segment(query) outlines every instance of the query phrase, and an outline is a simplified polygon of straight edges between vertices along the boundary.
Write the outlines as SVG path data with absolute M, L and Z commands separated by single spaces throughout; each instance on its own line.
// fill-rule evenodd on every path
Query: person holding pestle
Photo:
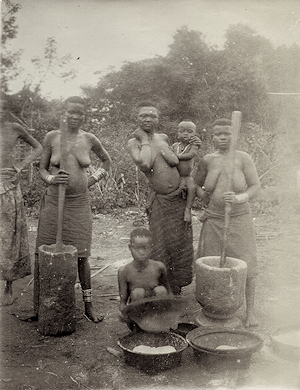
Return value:
M 246 327 L 258 325 L 254 312 L 255 280 L 257 273 L 257 263 L 255 234 L 253 220 L 248 202 L 257 195 L 261 187 L 255 165 L 250 156 L 242 151 L 236 151 L 234 163 L 234 169 L 232 191 L 227 191 L 228 172 L 230 163 L 229 154 L 232 132 L 231 119 L 218 119 L 212 123 L 212 138 L 216 151 L 203 157 L 199 163 L 195 178 L 197 196 L 208 203 L 202 218 L 203 223 L 200 235 L 197 257 L 216 256 L 221 255 L 226 202 L 231 203 L 230 230 L 226 251 L 227 256 L 243 260 L 247 263 L 246 296 Z
M 66 193 L 64 207 L 64 222 L 62 235 L 64 244 L 76 247 L 78 251 L 78 272 L 82 290 L 86 317 L 93 322 L 103 321 L 103 317 L 97 314 L 92 302 L 91 277 L 88 259 L 90 255 L 92 231 L 92 216 L 88 188 L 103 178 L 107 177 L 111 162 L 110 156 L 96 136 L 81 129 L 86 113 L 85 101 L 81 97 L 74 96 L 66 99 L 64 114 L 67 120 L 67 146 L 66 171 L 61 171 L 60 166 L 60 140 L 61 134 L 59 129 L 48 132 L 44 139 L 40 165 L 40 176 L 48 186 L 41 202 L 36 244 L 36 253 L 34 287 L 34 319 L 38 318 L 39 298 L 39 282 L 38 251 L 39 245 L 50 245 L 55 243 L 57 226 L 58 190 L 59 184 L 66 184 Z M 95 154 L 103 164 L 96 172 L 88 177 L 88 168 L 91 163 L 90 152 Z

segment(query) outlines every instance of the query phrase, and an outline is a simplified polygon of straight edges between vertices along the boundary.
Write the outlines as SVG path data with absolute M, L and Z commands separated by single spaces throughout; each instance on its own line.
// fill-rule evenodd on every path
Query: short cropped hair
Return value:
M 152 235 L 149 230 L 148 230 L 144 228 L 137 228 L 133 230 L 130 235 L 130 243 L 132 243 L 133 239 L 136 237 L 145 237 L 149 238 L 150 241 L 152 241 Z
M 231 126 L 232 124 L 231 120 L 226 118 L 219 118 L 221 119 L 216 119 L 211 125 L 212 129 L 215 126 Z
M 139 110 L 140 109 L 144 107 L 152 107 L 156 108 L 159 114 L 160 114 L 160 110 L 158 106 L 159 105 L 154 102 L 149 100 L 150 101 L 143 101 L 139 102 L 136 106 L 136 110 L 137 114 Z
M 182 123 L 186 123 L 186 122 L 190 123 L 195 126 L 195 130 L 196 130 L 196 126 L 194 122 L 193 121 L 188 119 L 185 119 L 181 121 L 178 125 L 178 126 L 182 124 Z
M 84 99 L 78 96 L 72 96 L 68 98 L 67 98 L 64 102 L 65 107 L 68 103 L 74 103 L 81 104 L 85 107 L 86 107 L 86 103 Z
M 149 100 L 141 101 L 135 105 L 131 113 L 131 117 L 134 121 L 136 120 L 140 109 L 144 107 L 153 107 L 157 109 L 159 116 L 160 114 L 160 110 L 157 103 L 154 102 Z
M 158 106 L 155 102 L 148 100 L 150 101 L 140 101 L 136 106 L 138 109 L 144 107 L 153 107 L 157 109 L 158 110 L 159 110 Z

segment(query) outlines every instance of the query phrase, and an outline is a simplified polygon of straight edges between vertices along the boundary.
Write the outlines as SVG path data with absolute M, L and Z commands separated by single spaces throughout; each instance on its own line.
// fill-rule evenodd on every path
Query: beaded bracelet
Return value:
M 50 174 L 46 176 L 45 180 L 48 184 L 52 184 L 53 181 L 55 177 L 54 175 L 50 175 Z
M 107 171 L 103 168 L 100 168 L 90 176 L 97 182 L 101 179 L 107 176 L 108 175 Z
M 235 196 L 235 197 L 238 203 L 244 203 L 249 201 L 249 197 L 248 193 L 244 193 L 236 195 Z

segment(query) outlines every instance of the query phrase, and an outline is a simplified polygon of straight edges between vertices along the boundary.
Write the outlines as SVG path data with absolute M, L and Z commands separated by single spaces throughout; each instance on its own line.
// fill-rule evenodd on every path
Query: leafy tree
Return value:
M 34 72 L 26 77 L 22 90 L 11 96 L 11 108 L 12 112 L 31 128 L 45 127 L 43 117 L 47 116 L 49 109 L 49 102 L 41 95 L 41 87 L 50 75 L 62 78 L 67 81 L 77 76 L 73 69 L 65 70 L 66 66 L 71 62 L 71 55 L 69 54 L 59 57 L 57 53 L 57 44 L 54 38 L 51 37 L 47 39 L 43 57 L 36 57 L 31 60 L 34 66 Z M 14 53 L 9 51 L 9 42 L 17 36 L 18 31 L 18 27 L 16 23 L 16 14 L 22 5 L 13 3 L 9 0 L 3 0 L 3 6 L 4 10 L 1 15 L 2 19 L 2 30 L 1 41 L 2 45 L 1 66 L 1 87 L 4 92 L 9 92 L 9 81 L 20 75 L 20 73 L 23 69 L 19 66 L 20 57 L 22 53 L 21 49 Z
M 25 88 L 32 90 L 36 95 L 40 93 L 41 86 L 47 79 L 50 75 L 58 77 L 64 79 L 65 82 L 76 77 L 76 72 L 72 69 L 65 71 L 64 68 L 69 64 L 73 57 L 69 53 L 61 57 L 58 57 L 57 50 L 57 43 L 54 37 L 49 37 L 47 40 L 46 45 L 44 50 L 44 54 L 43 58 L 39 57 L 36 57 L 31 60 L 34 66 L 34 74 L 27 76 L 27 79 L 24 83 Z
M 52 75 L 62 78 L 66 81 L 76 76 L 75 72 L 71 69 L 67 71 L 65 69 L 71 60 L 71 56 L 68 54 L 60 58 L 57 53 L 57 46 L 55 38 L 49 37 L 46 44 L 43 58 L 37 57 L 33 58 L 34 71 L 32 75 L 28 75 L 24 83 L 22 90 L 17 93 L 10 96 L 10 107 L 12 120 L 19 122 L 24 126 L 30 129 L 35 128 L 34 135 L 41 142 L 46 132 L 59 126 L 59 113 L 57 109 L 61 108 L 61 102 L 49 102 L 41 93 L 41 87 L 47 78 Z M 22 7 L 18 4 L 13 4 L 8 0 L 4 0 L 5 10 L 2 14 L 2 35 L 1 78 L 1 87 L 4 92 L 9 92 L 9 81 L 20 75 L 22 68 L 18 66 L 22 50 L 12 53 L 9 50 L 9 41 L 17 36 L 18 28 L 16 21 L 16 12 Z M 30 207 L 39 201 L 42 184 L 37 173 L 37 162 L 30 169 L 28 173 L 29 177 L 25 173 L 23 178 L 26 182 L 23 193 L 26 203 Z M 23 150 L 21 141 L 19 151 Z M 28 177 L 30 182 L 28 187 Z
M 276 133 L 273 126 L 275 122 L 274 107 L 269 105 L 267 93 L 270 85 L 278 81 L 276 70 L 276 52 L 269 41 L 247 26 L 235 25 L 229 28 L 226 34 L 226 42 L 222 50 L 207 44 L 202 33 L 183 27 L 177 30 L 167 56 L 131 63 L 125 63 L 119 71 L 112 71 L 101 78 L 96 87 L 84 87 L 83 91 L 90 103 L 90 117 L 87 127 L 105 141 L 112 156 L 118 156 L 113 162 L 114 171 L 124 175 L 128 185 L 127 190 L 132 192 L 136 177 L 135 167 L 126 152 L 127 141 L 131 136 L 134 124 L 132 120 L 132 107 L 140 100 L 152 100 L 159 104 L 162 113 L 161 130 L 169 135 L 171 143 L 175 141 L 177 124 L 181 119 L 188 118 L 194 121 L 203 140 L 202 154 L 211 150 L 209 133 L 201 131 L 217 117 L 223 116 L 230 117 L 233 110 L 240 110 L 243 114 L 243 127 L 240 141 L 243 149 L 248 150 L 257 163 L 260 174 L 264 174 L 264 169 L 269 170 L 277 163 L 275 148 Z M 297 58 L 297 51 L 293 50 L 293 58 Z M 142 186 L 142 191 L 147 191 L 147 186 Z
M 1 37 L 1 87 L 2 91 L 7 92 L 9 91 L 9 81 L 17 77 L 22 69 L 19 65 L 20 57 L 22 53 L 21 49 L 12 53 L 9 49 L 9 42 L 17 36 L 18 31 L 18 27 L 16 24 L 16 17 L 15 15 L 21 7 L 20 4 L 14 3 L 8 0 L 3 0 L 3 9 L 1 17 L 2 26 Z
M 103 190 L 103 183 L 91 189 L 94 209 L 121 207 L 137 202 L 143 202 L 148 189 L 147 183 L 142 174 L 137 175 L 136 169 L 127 152 L 127 140 L 131 137 L 135 125 L 134 121 L 133 108 L 140 100 L 152 100 L 159 105 L 162 115 L 160 123 L 161 131 L 168 134 L 171 142 L 175 141 L 178 121 L 189 118 L 196 123 L 199 134 L 203 140 L 202 154 L 211 150 L 209 133 L 202 130 L 217 117 L 225 116 L 230 117 L 233 110 L 240 110 L 243 114 L 243 127 L 241 131 L 240 142 L 243 149 L 248 151 L 256 161 L 260 175 L 269 180 L 266 171 L 272 171 L 272 167 L 278 163 L 275 145 L 276 136 L 275 125 L 279 109 L 269 102 L 267 91 L 286 91 L 300 86 L 300 48 L 296 45 L 291 48 L 282 47 L 274 49 L 270 42 L 247 26 L 239 25 L 231 25 L 227 30 L 225 45 L 221 50 L 206 43 L 204 35 L 200 32 L 183 27 L 177 30 L 167 55 L 136 62 L 126 62 L 119 71 L 112 70 L 101 78 L 96 86 L 83 86 L 82 90 L 88 101 L 88 115 L 84 128 L 98 136 L 113 158 L 112 177 Z M 55 38 L 48 38 L 46 45 L 44 56 L 32 59 L 37 78 L 29 77 L 25 80 L 23 89 L 13 97 L 15 113 L 39 131 L 38 139 L 43 138 L 45 132 L 58 126 L 61 101 L 50 102 L 41 96 L 41 86 L 50 74 L 54 74 L 67 80 L 74 77 L 74 73 L 64 71 L 70 60 L 70 56 L 58 57 Z M 35 190 L 28 193 L 28 201 L 34 198 Z M 95 159 L 91 163 L 97 168 Z
M 64 79 L 65 82 L 76 77 L 76 72 L 72 69 L 65 71 L 64 69 L 70 62 L 72 58 L 70 54 L 67 54 L 62 57 L 58 57 L 56 40 L 52 37 L 47 39 L 44 51 L 44 57 L 36 57 L 31 60 L 34 66 L 34 72 L 26 77 L 22 90 L 16 95 L 19 97 L 20 107 L 19 113 L 23 120 L 28 123 L 30 127 L 39 125 L 42 119 L 42 111 L 47 112 L 47 100 L 42 97 L 41 90 L 42 86 L 50 75 Z
M 203 35 L 199 32 L 182 27 L 174 36 L 174 40 L 166 57 L 159 57 L 134 63 L 127 63 L 117 72 L 112 72 L 103 77 L 99 82 L 96 88 L 83 88 L 86 94 L 100 111 L 99 115 L 106 120 L 129 122 L 130 118 L 131 108 L 137 101 L 151 98 L 160 104 L 165 121 L 164 126 L 168 134 L 168 122 L 176 122 L 184 118 L 189 118 L 197 123 L 198 127 L 202 128 L 216 116 L 227 115 L 237 109 L 242 110 L 246 119 L 251 120 L 259 120 L 262 115 L 261 109 L 267 93 L 258 71 L 259 67 L 249 55 L 245 61 L 242 50 L 244 40 L 248 38 L 255 48 L 253 41 L 252 32 L 240 28 L 228 35 L 227 44 L 224 50 L 219 50 L 206 44 Z M 266 45 L 266 41 L 258 39 L 261 46 Z M 240 44 L 232 44 L 236 41 Z
M 300 47 L 294 43 L 291 47 L 287 47 L 284 45 L 277 48 L 274 51 L 272 58 L 273 62 L 269 72 L 268 88 L 270 92 L 280 92 L 291 93 L 300 91 Z
M 215 49 L 206 44 L 202 33 L 193 30 L 189 31 L 186 26 L 178 29 L 174 36 L 174 42 L 170 46 L 170 50 L 166 58 L 167 72 L 169 75 L 167 88 L 165 93 L 168 97 L 169 109 L 169 116 L 173 121 L 177 121 L 186 117 L 199 123 L 203 124 L 210 119 L 210 111 L 206 104 L 209 91 L 211 88 L 211 81 L 214 68 L 213 59 Z

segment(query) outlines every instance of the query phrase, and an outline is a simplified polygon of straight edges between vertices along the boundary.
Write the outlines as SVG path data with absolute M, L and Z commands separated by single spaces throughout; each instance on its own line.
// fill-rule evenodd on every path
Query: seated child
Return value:
M 152 250 L 152 239 L 151 234 L 146 228 L 138 228 L 131 231 L 130 238 L 129 248 L 133 257 L 133 261 L 120 267 L 118 271 L 118 278 L 120 301 L 120 312 L 126 307 L 126 305 L 144 298 L 155 296 L 158 297 L 167 297 L 169 294 L 172 295 L 167 278 L 167 271 L 165 266 L 162 262 L 150 259 L 150 257 Z M 121 316 L 121 320 L 127 323 L 130 329 L 132 330 L 132 321 L 122 315 Z
M 198 152 L 199 146 L 191 143 L 192 137 L 196 135 L 196 127 L 194 123 L 188 120 L 184 120 L 178 124 L 178 138 L 179 142 L 173 144 L 172 148 L 176 154 L 179 160 L 179 165 L 177 166 L 180 176 L 184 178 L 187 188 L 187 197 L 186 208 L 184 214 L 184 220 L 187 222 L 191 222 L 191 210 L 195 197 L 196 193 L 196 189 L 194 181 L 191 175 L 192 170 L 194 162 L 194 158 Z

